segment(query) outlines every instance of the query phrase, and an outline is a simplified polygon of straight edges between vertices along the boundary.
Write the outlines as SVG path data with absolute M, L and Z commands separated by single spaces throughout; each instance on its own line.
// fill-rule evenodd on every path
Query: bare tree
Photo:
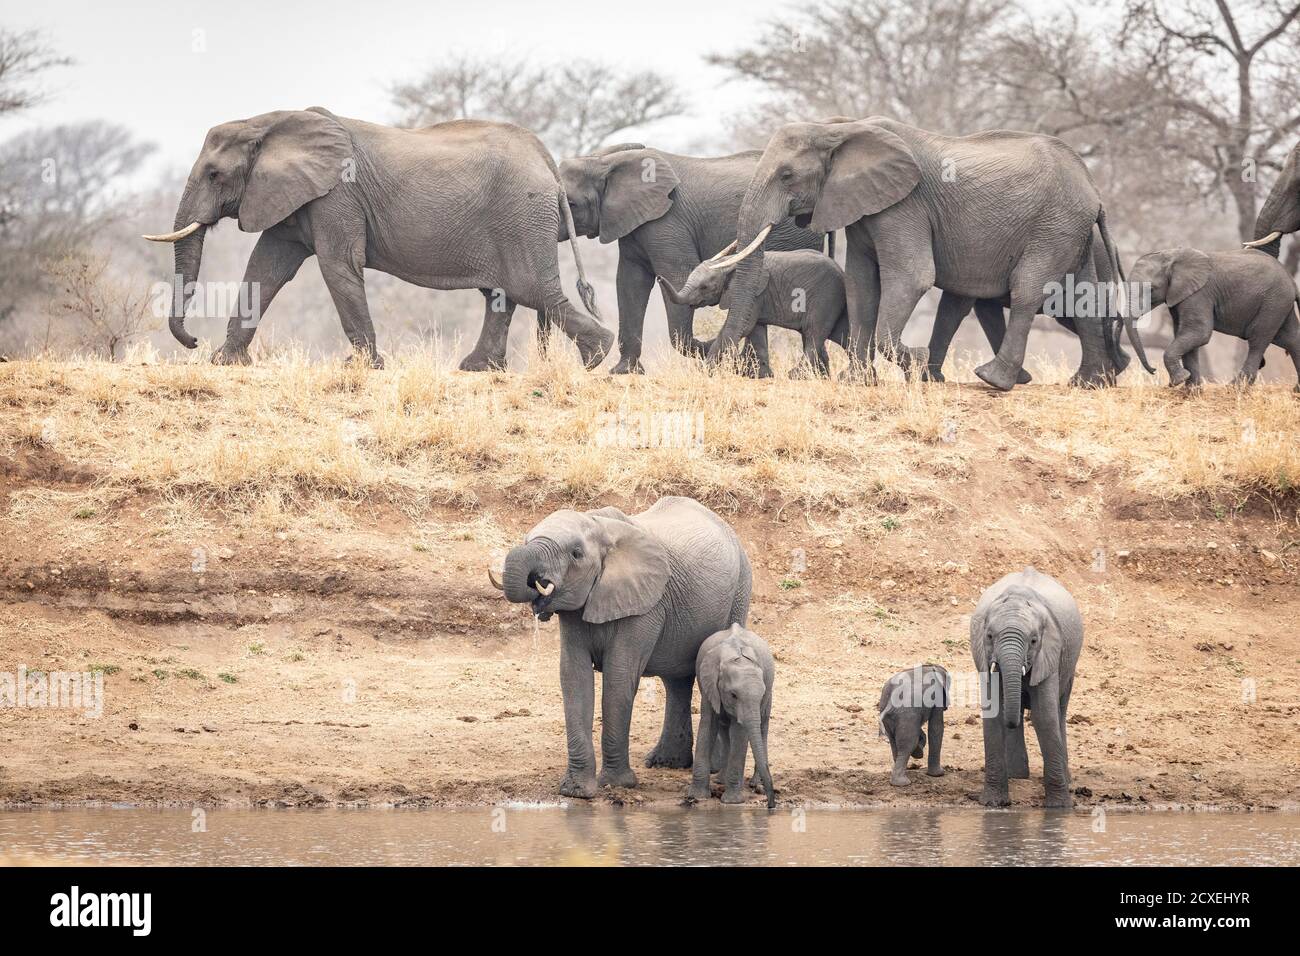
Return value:
M 28 109 L 43 101 L 45 94 L 39 84 L 40 77 L 52 68 L 71 64 L 70 59 L 57 54 L 45 42 L 41 34 L 35 31 L 18 32 L 0 29 L 0 115 Z
M 390 93 L 402 125 L 419 126 L 459 118 L 489 119 L 510 122 L 532 130 L 558 155 L 579 155 L 592 151 L 622 131 L 681 114 L 685 105 L 672 80 L 652 71 L 624 71 L 597 62 L 577 61 L 561 67 L 530 67 L 493 60 L 463 57 L 433 69 L 415 81 L 392 86 Z
M 49 320 L 64 326 L 62 330 L 79 346 L 101 350 L 110 361 L 116 361 L 127 344 L 133 339 L 144 336 L 158 328 L 159 323 L 153 314 L 151 290 L 148 285 L 126 280 L 114 274 L 107 256 L 78 253 L 64 256 L 46 264 L 46 271 L 51 283 L 53 295 L 48 307 Z

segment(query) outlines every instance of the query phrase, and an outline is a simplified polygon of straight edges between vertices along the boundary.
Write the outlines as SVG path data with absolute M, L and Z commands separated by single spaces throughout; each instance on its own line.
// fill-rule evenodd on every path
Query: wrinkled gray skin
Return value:
M 717 253 L 735 239 L 737 218 L 744 193 L 762 155 L 757 149 L 717 158 L 687 157 L 626 143 L 592 155 L 564 160 L 559 166 L 578 234 L 620 244 L 617 274 L 619 360 L 612 373 L 640 373 L 645 312 L 657 275 L 679 289 L 695 266 Z M 693 334 L 694 306 L 665 301 L 670 339 L 680 352 L 703 351 Z M 822 249 L 824 237 L 785 222 L 769 236 L 769 247 L 775 250 Z
M 1080 157 L 1063 142 L 1047 135 L 994 130 L 963 137 L 942 136 L 882 117 L 849 122 L 797 123 L 784 126 L 770 139 L 742 203 L 737 232 L 738 249 L 748 249 L 768 226 L 791 218 L 819 233 L 845 228 L 851 348 L 860 375 L 872 367 L 875 345 L 909 371 L 918 357 L 901 345 L 902 330 L 921 296 L 932 286 L 973 299 L 1010 299 L 1012 317 L 996 358 L 975 370 L 980 379 L 1003 391 L 1014 387 L 1022 366 L 1030 327 L 1043 302 L 1047 285 L 1085 267 L 1093 226 L 1098 226 L 1110 258 L 1117 262 L 1098 191 Z M 731 287 L 732 309 L 708 356 L 712 362 L 754 326 L 762 267 L 762 246 L 741 263 Z M 1128 332 L 1145 365 L 1146 360 L 1131 324 Z
M 205 231 L 223 218 L 236 217 L 242 230 L 261 233 L 246 267 L 244 283 L 259 283 L 262 314 L 308 256 L 315 254 L 349 342 L 377 367 L 381 366 L 365 292 L 364 269 L 377 269 L 423 287 L 439 289 L 481 288 L 491 315 L 495 302 L 512 311 L 516 302 L 544 313 L 574 339 L 587 366 L 598 364 L 613 343 L 613 333 L 573 307 L 561 290 L 556 242 L 568 207 L 553 159 L 533 133 L 509 124 L 461 120 L 415 130 L 397 129 L 339 117 L 322 108 L 298 111 L 278 111 L 223 124 L 210 130 L 185 186 L 175 217 L 176 230 L 198 222 L 201 228 L 175 243 L 175 274 L 186 290 L 184 302 L 174 301 L 170 326 L 177 340 L 191 349 L 198 343 L 184 329 L 184 311 L 199 273 Z M 213 362 L 246 364 L 256 324 L 236 314 L 229 321 L 225 343 L 213 354 Z M 594 298 L 583 277 L 579 284 L 588 308 L 594 310 Z
M 614 507 L 585 512 L 562 510 L 545 517 L 505 559 L 500 584 L 508 601 L 530 604 L 540 618 L 560 615 L 560 677 L 568 745 L 568 767 L 559 792 L 570 797 L 591 798 L 600 786 L 633 787 L 638 781 L 629 763 L 628 740 L 633 701 L 642 676 L 660 676 L 667 692 L 661 739 L 645 761 L 646 766 L 690 767 L 692 759 L 691 695 L 698 650 L 708 636 L 748 617 L 752 583 L 751 565 L 737 536 L 721 518 L 691 498 L 666 497 L 641 514 L 629 517 Z M 593 668 L 602 672 L 602 765 L 598 777 L 592 738 L 594 703 Z
M 1291 151 L 1278 178 L 1258 214 L 1254 232 L 1254 241 L 1260 241 L 1276 232 L 1281 235 L 1257 247 L 1274 258 L 1278 257 L 1282 235 L 1290 234 L 1300 230 L 1300 142 Z
M 975 300 L 944 291 L 938 306 L 928 348 L 928 356 L 923 380 L 944 382 L 941 369 L 954 336 L 973 306 L 979 323 L 992 350 L 996 353 L 1004 340 L 1006 328 L 1004 306 L 1010 301 Z M 1113 384 L 1131 361 L 1114 339 L 1112 323 L 1103 324 L 1099 318 L 1076 319 L 1068 316 L 1055 316 L 1059 325 L 1080 337 L 1081 355 L 1080 365 L 1070 379 L 1070 384 L 1079 387 L 1105 387 Z M 1121 281 L 1115 273 L 1099 231 L 1093 229 L 1091 270 L 1076 274 L 1076 282 L 1097 280 L 1107 284 Z M 1016 384 L 1028 384 L 1033 378 L 1022 368 Z M 1118 302 L 1113 302 L 1113 318 L 1119 318 Z
M 944 711 L 950 706 L 950 678 L 945 669 L 939 665 L 927 664 L 898 673 L 885 682 L 878 705 L 880 732 L 889 742 L 894 763 L 890 779 L 892 785 L 902 787 L 911 785 L 907 770 L 909 758 L 921 759 L 925 756 L 926 734 L 922 726 L 928 724 L 930 748 L 926 774 L 935 778 L 944 774 L 941 762 Z
M 1163 354 L 1171 385 L 1202 385 L 1198 353 L 1216 331 L 1248 341 L 1248 353 L 1234 381 L 1239 384 L 1253 383 L 1264 362 L 1264 352 L 1271 343 L 1287 351 L 1300 376 L 1300 321 L 1296 316 L 1297 290 L 1291 276 L 1279 261 L 1262 250 L 1250 249 L 1206 253 L 1192 248 L 1184 247 L 1149 253 L 1136 262 L 1128 280 L 1150 288 L 1151 306 L 1167 305 L 1173 318 L 1174 338 Z
M 829 370 L 826 342 L 831 340 L 843 348 L 847 348 L 848 322 L 843 271 L 833 259 L 817 251 L 802 250 L 787 252 L 771 252 L 764 257 L 761 295 L 756 322 L 749 339 L 759 363 L 758 377 L 770 377 L 765 328 L 770 325 L 800 332 L 807 369 L 812 375 L 825 376 Z M 681 289 L 676 290 L 661 278 L 665 297 L 671 301 L 698 306 L 720 305 L 724 310 L 730 307 L 728 291 L 735 268 L 703 262 L 694 269 Z
M 1009 805 L 1008 777 L 1028 778 L 1029 772 L 1024 740 L 1023 709 L 1030 709 L 1044 763 L 1045 807 L 1066 808 L 1072 806 L 1066 737 L 1067 708 L 1083 640 L 1083 624 L 1075 599 L 1054 579 L 1028 566 L 1024 571 L 1007 575 L 983 593 L 971 618 L 971 649 L 977 671 L 982 675 L 981 690 L 985 760 L 985 785 L 979 801 L 989 807 Z
M 763 788 L 769 809 L 775 806 L 775 794 L 768 762 L 768 732 L 775 672 L 775 664 L 770 648 L 762 638 L 738 624 L 711 635 L 700 647 L 696 661 L 696 676 L 700 691 L 700 723 L 688 797 L 697 800 L 707 800 L 711 794 L 709 778 L 711 767 L 722 765 L 724 789 L 721 799 L 724 804 L 744 803 L 748 799 L 744 787 L 744 769 L 747 749 L 752 749 L 755 758 L 754 789 Z

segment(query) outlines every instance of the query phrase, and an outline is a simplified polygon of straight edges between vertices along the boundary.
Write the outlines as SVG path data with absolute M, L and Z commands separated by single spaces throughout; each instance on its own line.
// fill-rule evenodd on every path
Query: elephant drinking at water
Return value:
M 542 620 L 560 615 L 560 678 L 568 746 L 568 768 L 559 790 L 566 796 L 591 798 L 600 786 L 632 787 L 638 782 L 629 762 L 629 732 L 633 702 L 642 676 L 660 676 L 667 691 L 662 737 L 645 761 L 647 766 L 686 768 L 692 763 L 691 697 L 698 649 L 711 634 L 747 620 L 752 586 L 751 565 L 735 532 L 717 515 L 693 499 L 667 496 L 639 515 L 629 516 L 612 507 L 585 512 L 561 510 L 546 517 L 506 556 L 500 575 L 489 575 L 510 602 L 527 603 Z M 602 760 L 598 777 L 592 741 L 595 669 L 602 673 Z

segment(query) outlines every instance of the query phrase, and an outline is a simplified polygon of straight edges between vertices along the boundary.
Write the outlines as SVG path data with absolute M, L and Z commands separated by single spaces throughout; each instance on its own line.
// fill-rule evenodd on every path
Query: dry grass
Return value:
M 163 508 L 159 526 L 187 524 L 216 508 L 229 519 L 266 526 L 347 523 L 339 504 L 382 502 L 414 515 L 430 504 L 457 504 L 471 512 L 484 497 L 501 496 L 521 503 L 590 506 L 616 500 L 645 503 L 667 493 L 694 496 L 724 513 L 791 506 L 871 525 L 882 511 L 946 508 L 952 484 L 967 476 L 974 456 L 1023 456 L 1070 475 L 1107 474 L 1153 497 L 1291 495 L 1300 481 L 1300 399 L 1277 386 L 1241 391 L 1213 386 L 1190 398 L 1135 372 L 1117 389 L 1088 393 L 1049 383 L 997 396 L 981 386 L 906 383 L 892 370 L 878 386 L 788 379 L 789 355 L 776 351 L 777 379 L 758 383 L 726 370 L 707 375 L 698 364 L 673 356 L 651 377 L 617 377 L 583 371 L 567 343 L 531 357 L 526 373 L 458 373 L 454 357 L 431 347 L 397 354 L 382 373 L 338 362 L 313 364 L 294 354 L 270 355 L 253 368 L 220 368 L 194 361 L 170 365 L 135 349 L 126 363 L 29 361 L 0 364 L 0 455 L 47 455 L 94 476 L 94 496 L 108 502 L 124 491 L 155 495 Z M 56 498 L 10 500 L 10 508 L 92 508 Z M 1063 382 L 1069 370 L 1034 368 L 1037 382 Z M 497 529 L 483 525 L 473 534 L 494 542 Z M 969 370 L 958 367 L 949 378 L 970 380 Z M 430 542 L 446 533 L 430 528 Z

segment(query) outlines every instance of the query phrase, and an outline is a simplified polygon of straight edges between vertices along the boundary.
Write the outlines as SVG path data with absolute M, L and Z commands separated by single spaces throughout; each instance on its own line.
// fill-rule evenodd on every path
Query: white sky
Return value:
M 386 123 L 394 118 L 386 87 L 393 82 L 413 78 L 445 56 L 471 51 L 548 62 L 567 56 L 599 59 L 630 68 L 655 68 L 677 79 L 689 101 L 690 115 L 658 124 L 643 134 L 665 148 L 683 149 L 709 141 L 726 148 L 719 125 L 728 110 L 753 95 L 701 61 L 704 53 L 732 50 L 756 35 L 760 21 L 789 7 L 788 0 L 391 0 L 225 0 L 221 4 L 191 0 L 0 0 L 0 23 L 10 29 L 42 28 L 52 46 L 77 62 L 48 76 L 49 102 L 0 126 L 0 139 L 31 126 L 100 118 L 125 125 L 159 146 L 161 162 L 187 172 L 208 128 L 219 123 L 275 109 L 322 105 L 340 114 Z M 194 50 L 195 36 L 200 36 L 207 49 Z

